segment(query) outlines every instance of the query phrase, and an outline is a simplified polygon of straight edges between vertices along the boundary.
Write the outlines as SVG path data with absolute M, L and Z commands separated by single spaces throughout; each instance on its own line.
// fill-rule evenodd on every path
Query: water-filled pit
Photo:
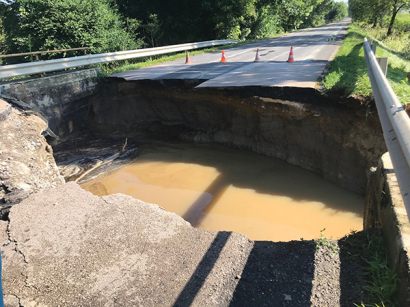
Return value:
M 218 231 L 233 231 L 245 234 L 252 240 L 286 241 L 317 238 L 325 227 L 325 236 L 339 238 L 347 234 L 352 230 L 362 230 L 362 215 L 364 198 L 360 195 L 324 179 L 319 174 L 290 164 L 282 160 L 265 156 L 249 151 L 241 151 L 218 145 L 192 144 L 170 144 L 161 146 L 149 146 L 144 148 L 133 162 L 102 177 L 82 184 L 84 189 L 100 196 L 118 193 L 123 193 L 144 201 L 156 204 L 171 212 L 175 212 L 196 227 L 203 229 Z

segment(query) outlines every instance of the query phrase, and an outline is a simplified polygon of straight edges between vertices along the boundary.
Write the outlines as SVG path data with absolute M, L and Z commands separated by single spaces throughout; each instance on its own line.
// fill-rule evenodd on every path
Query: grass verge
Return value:
M 403 58 L 396 52 L 386 46 L 375 38 L 363 28 L 355 24 L 350 24 L 347 35 L 344 42 L 333 61 L 329 64 L 326 76 L 321 80 L 325 93 L 335 90 L 344 92 L 346 96 L 355 95 L 370 96 L 372 93 L 371 86 L 367 71 L 363 48 L 363 40 L 366 35 L 378 42 L 379 46 L 376 53 L 376 57 L 389 57 L 389 65 L 387 78 L 392 88 L 398 97 L 402 104 L 410 103 L 410 89 L 409 84 L 406 80 L 406 76 L 410 69 L 410 61 Z
M 366 263 L 365 272 L 367 283 L 364 287 L 368 297 L 365 302 L 361 302 L 353 305 L 360 307 L 372 307 L 381 306 L 397 307 L 397 289 L 398 279 L 394 270 L 388 267 L 388 263 L 387 250 L 379 229 L 370 231 L 353 232 L 339 241 L 339 245 L 346 249 L 347 246 L 350 253 L 349 257 L 360 258 Z

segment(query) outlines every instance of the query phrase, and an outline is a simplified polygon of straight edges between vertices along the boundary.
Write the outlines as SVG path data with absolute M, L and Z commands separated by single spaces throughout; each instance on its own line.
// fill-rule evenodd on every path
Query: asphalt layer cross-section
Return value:
M 332 59 L 339 47 L 341 42 L 346 34 L 349 20 L 317 28 L 299 31 L 292 33 L 230 48 L 225 50 L 227 63 L 220 63 L 221 51 L 215 51 L 190 57 L 192 64 L 185 64 L 185 58 L 142 69 L 130 71 L 109 76 L 124 79 L 128 81 L 147 80 L 199 80 L 203 82 L 196 87 L 225 88 L 251 86 L 288 87 L 315 88 L 316 82 L 328 63 Z M 294 47 L 294 55 L 295 63 L 287 63 L 290 47 Z M 254 62 L 257 48 L 262 62 Z

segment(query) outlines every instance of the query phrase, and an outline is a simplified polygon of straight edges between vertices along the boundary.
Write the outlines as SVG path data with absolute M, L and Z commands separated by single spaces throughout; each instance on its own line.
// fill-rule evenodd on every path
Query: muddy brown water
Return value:
M 158 146 L 142 150 L 138 158 L 131 163 L 103 177 L 83 184 L 84 189 L 100 196 L 118 193 L 123 193 L 146 202 L 153 203 L 179 215 L 196 227 L 203 229 L 218 231 L 235 231 L 246 235 L 253 240 L 285 241 L 318 238 L 322 228 L 326 228 L 325 235 L 337 239 L 347 234 L 352 230 L 362 230 L 363 197 L 324 179 L 318 174 L 287 163 L 287 162 L 246 151 L 241 151 L 214 145 L 184 145 Z

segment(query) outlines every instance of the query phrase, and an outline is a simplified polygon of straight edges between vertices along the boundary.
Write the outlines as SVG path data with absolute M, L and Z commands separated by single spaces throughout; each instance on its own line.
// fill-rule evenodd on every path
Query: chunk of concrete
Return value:
M 17 258 L 22 255 L 19 267 L 10 256 L 4 260 L 3 277 L 5 295 L 18 297 L 22 306 L 172 306 L 228 306 L 238 281 L 235 277 L 242 272 L 253 245 L 244 235 L 228 232 L 215 232 L 196 229 L 176 214 L 164 211 L 157 205 L 149 204 L 125 195 L 117 194 L 100 198 L 81 189 L 79 185 L 72 182 L 33 195 L 19 204 L 12 207 L 10 214 L 9 237 Z M 15 269 L 19 271 L 20 275 L 14 274 Z
M 0 100 L 0 121 L 4 121 L 8 116 L 11 112 L 11 106 L 5 101 L 1 99 Z

